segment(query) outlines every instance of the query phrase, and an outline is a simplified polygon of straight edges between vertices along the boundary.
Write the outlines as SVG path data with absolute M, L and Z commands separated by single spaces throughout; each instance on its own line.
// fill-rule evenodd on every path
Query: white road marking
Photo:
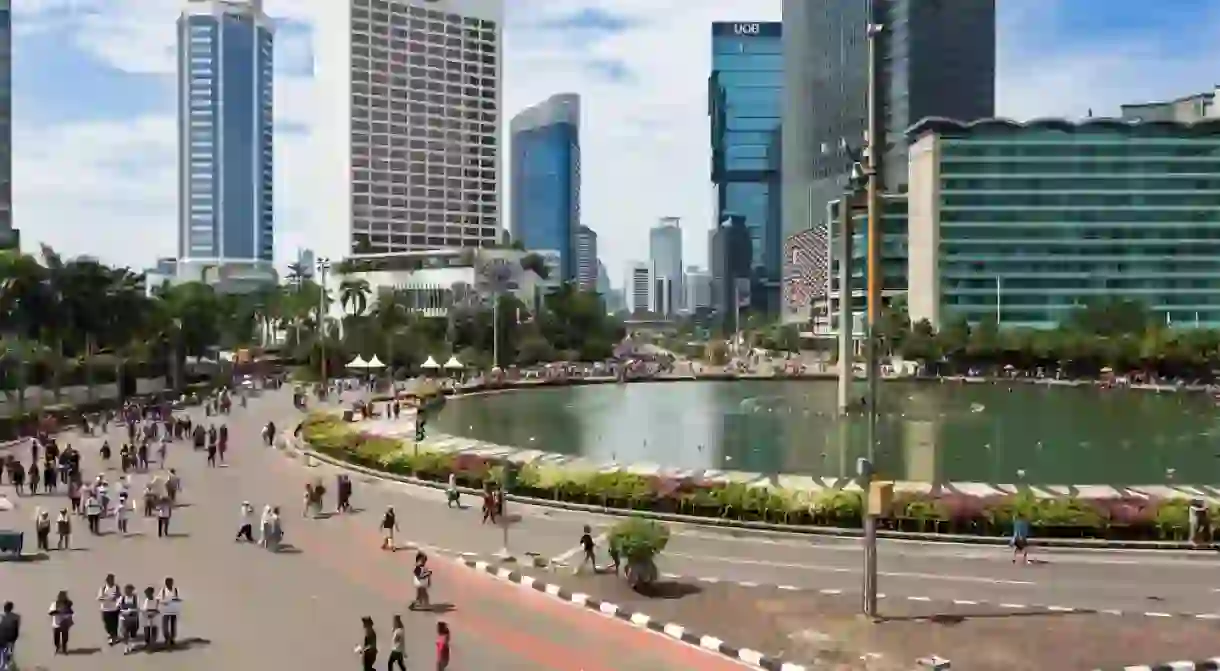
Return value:
M 583 553 L 584 548 L 578 544 L 577 546 L 563 553 L 552 558 L 550 562 L 555 563 L 566 564 L 575 557 Z M 605 532 L 593 538 L 595 547 L 604 545 L 608 536 Z
M 714 557 L 666 552 L 664 556 L 700 561 L 761 566 L 818 572 L 845 573 L 857 574 L 859 569 L 853 568 L 787 563 L 738 558 Z M 887 577 L 974 583 L 1000 585 L 1033 586 L 1037 584 L 1030 581 L 1009 580 L 988 578 L 976 576 L 964 576 L 907 572 L 879 572 L 878 575 Z

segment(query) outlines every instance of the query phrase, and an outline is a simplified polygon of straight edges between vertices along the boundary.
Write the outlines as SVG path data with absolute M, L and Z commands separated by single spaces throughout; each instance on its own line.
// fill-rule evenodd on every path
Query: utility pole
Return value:
M 865 510 L 864 525 L 863 613 L 867 618 L 876 619 L 878 615 L 877 582 L 877 524 L 879 511 L 871 509 L 878 417 L 878 391 L 880 372 L 877 343 L 883 274 L 880 257 L 880 249 L 882 241 L 881 157 L 886 148 L 882 120 L 880 81 L 881 72 L 879 43 L 884 27 L 875 22 L 871 7 L 867 30 L 868 52 L 868 112 L 867 201 L 868 213 L 867 236 L 867 347 L 866 354 L 868 374 L 867 416 L 867 463 L 860 474 L 864 484 L 865 495 L 870 504 Z
M 330 260 L 325 257 L 317 259 L 316 263 L 319 279 L 319 299 L 318 328 L 321 357 L 321 379 L 323 394 L 327 388 L 328 372 L 326 348 L 326 333 L 325 324 L 327 308 L 326 293 L 326 279 L 331 266 Z

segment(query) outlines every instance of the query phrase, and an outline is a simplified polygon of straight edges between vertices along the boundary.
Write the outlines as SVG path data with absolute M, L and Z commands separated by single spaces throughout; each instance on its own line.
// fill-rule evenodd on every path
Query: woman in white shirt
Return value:
M 90 532 L 96 535 L 100 533 L 100 519 L 102 510 L 100 501 L 95 495 L 91 494 L 86 500 L 84 507 Z
M 48 611 L 51 618 L 51 624 L 53 631 L 53 640 L 55 647 L 55 654 L 68 654 L 69 633 L 74 621 L 73 603 L 65 591 L 60 591 Z
M 160 613 L 160 605 L 155 596 L 153 587 L 145 587 L 144 596 L 140 608 L 144 623 L 143 631 L 144 635 L 145 647 L 150 649 L 158 640 L 158 628 Z

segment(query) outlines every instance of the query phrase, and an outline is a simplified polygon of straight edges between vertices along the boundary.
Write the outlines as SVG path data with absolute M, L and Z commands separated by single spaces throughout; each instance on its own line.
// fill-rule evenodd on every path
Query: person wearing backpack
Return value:
M 119 604 L 121 639 L 124 645 L 124 654 L 129 654 L 134 651 L 134 646 L 140 635 L 140 613 L 137 594 L 133 585 L 127 583 L 119 600 Z

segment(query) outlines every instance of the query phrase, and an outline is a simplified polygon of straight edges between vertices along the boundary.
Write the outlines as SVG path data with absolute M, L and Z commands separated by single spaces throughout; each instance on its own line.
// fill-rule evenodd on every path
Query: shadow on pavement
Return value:
M 969 620 L 984 619 L 1010 619 L 1039 617 L 1043 618 L 1059 616 L 1079 616 L 1083 613 L 1060 612 L 1041 610 L 1034 611 L 980 612 L 937 613 L 936 614 L 881 617 L 879 622 L 924 622 L 942 625 L 955 625 L 963 623 Z
M 168 646 L 162 643 L 156 644 L 151 646 L 138 648 L 137 652 L 149 654 L 166 653 L 175 653 L 208 646 L 212 643 L 210 639 L 198 637 L 189 637 L 178 641 L 172 646 Z
M 294 555 L 304 553 L 301 549 L 291 544 L 282 544 L 272 551 L 276 554 Z
M 101 647 L 82 647 L 80 648 L 70 648 L 65 654 L 72 657 L 81 656 L 89 656 L 101 653 Z
M 20 555 L 10 554 L 5 554 L 0 557 L 0 562 L 36 562 L 45 561 L 50 558 L 49 554 L 45 552 L 37 552 L 33 553 L 25 553 Z
M 162 537 L 164 538 L 174 540 L 191 538 L 191 534 L 184 532 L 169 532 Z
M 678 599 L 702 593 L 703 589 L 697 584 L 672 581 L 658 581 L 650 585 L 641 587 L 636 591 L 642 596 L 655 599 Z
M 418 607 L 409 609 L 415 612 L 427 612 L 437 614 L 443 614 L 453 612 L 456 608 L 455 604 L 441 602 L 443 603 L 433 603 L 428 606 L 420 608 Z

